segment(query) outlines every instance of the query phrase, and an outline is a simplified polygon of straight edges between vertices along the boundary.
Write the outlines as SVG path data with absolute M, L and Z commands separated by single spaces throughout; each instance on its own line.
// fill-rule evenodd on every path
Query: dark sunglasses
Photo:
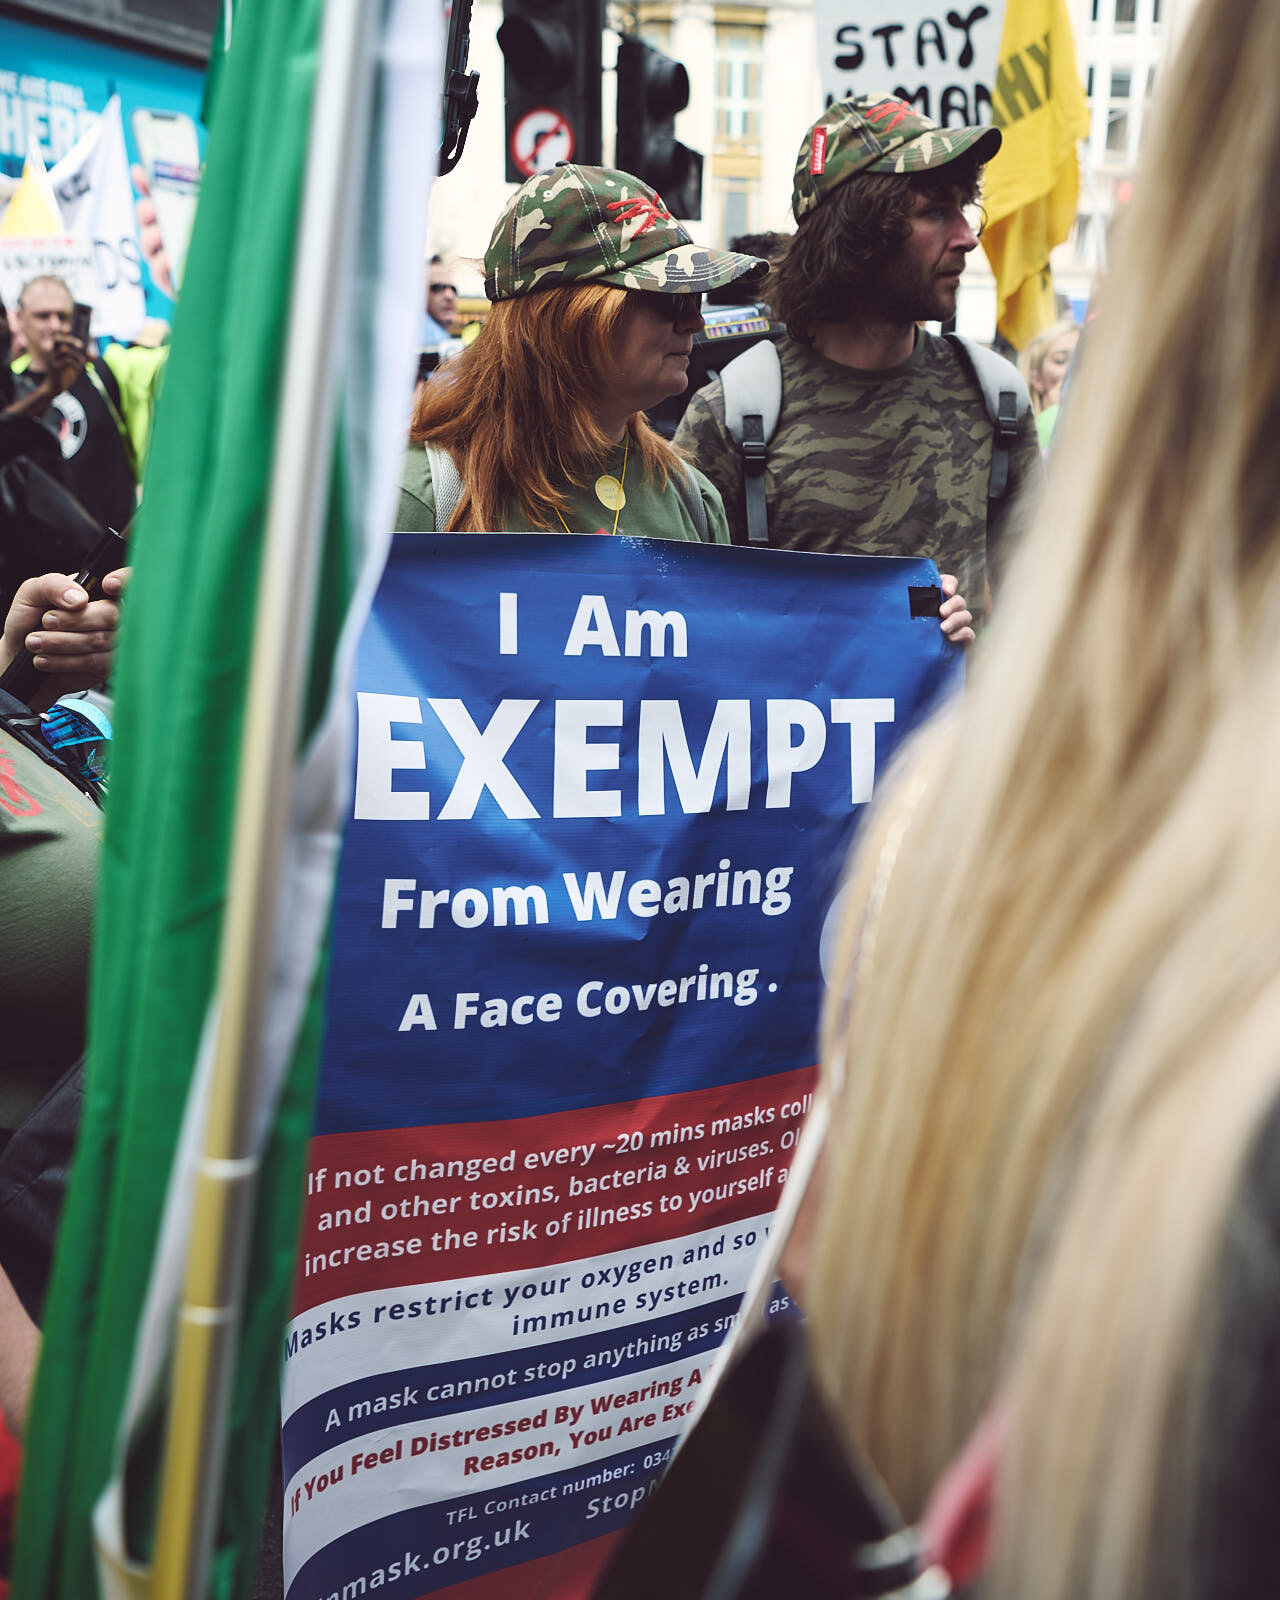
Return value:
M 457 294 L 456 286 L 450 283 L 445 283 L 433 282 L 429 284 L 429 290 L 432 294 L 447 291 Z
M 702 315 L 702 294 L 669 294 L 651 291 L 633 291 L 628 291 L 636 302 L 641 304 L 655 315 L 674 325 Z

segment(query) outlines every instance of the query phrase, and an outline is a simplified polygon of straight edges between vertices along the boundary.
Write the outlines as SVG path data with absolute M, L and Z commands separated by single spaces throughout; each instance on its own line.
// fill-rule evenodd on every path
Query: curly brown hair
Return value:
M 920 195 L 972 204 L 979 195 L 981 165 L 971 157 L 962 157 L 941 168 L 909 174 L 862 172 L 839 186 L 802 220 L 783 259 L 770 272 L 770 294 L 775 317 L 786 324 L 790 337 L 810 345 L 814 322 L 843 322 L 857 306 L 884 263 L 907 238 L 915 200 Z

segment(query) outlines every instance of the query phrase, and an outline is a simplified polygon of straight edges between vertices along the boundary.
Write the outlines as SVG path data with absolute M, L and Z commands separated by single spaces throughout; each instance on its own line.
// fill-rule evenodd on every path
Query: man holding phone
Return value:
M 82 313 L 79 328 L 73 327 L 77 307 L 69 287 L 60 277 L 40 276 L 26 283 L 17 302 L 16 320 L 28 350 L 12 364 L 17 399 L 57 435 L 64 461 L 66 485 L 101 525 L 123 531 L 136 505 L 136 472 L 117 381 L 105 363 L 87 357 L 88 319 Z

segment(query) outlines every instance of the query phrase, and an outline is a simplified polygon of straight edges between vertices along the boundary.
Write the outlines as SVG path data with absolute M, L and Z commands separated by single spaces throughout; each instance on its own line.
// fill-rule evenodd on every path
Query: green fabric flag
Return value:
M 207 128 L 212 125 L 215 107 L 226 57 L 230 47 L 236 10 L 236 0 L 220 0 L 211 47 L 209 63 L 206 69 L 201 111 L 201 119 Z
M 214 990 L 253 621 L 273 454 L 326 0 L 242 0 L 220 79 L 200 204 L 152 446 L 115 681 L 116 733 L 97 913 L 84 1126 L 65 1210 L 29 1427 L 13 1584 L 16 1600 L 85 1600 L 99 1592 L 92 1522 L 96 1507 L 136 1559 L 149 1559 L 166 1360 L 181 1269 L 184 1147 L 178 1142 Z M 440 92 L 440 16 L 410 0 L 359 0 L 370 35 L 364 105 L 371 107 L 368 142 L 351 130 L 353 202 L 330 246 L 351 284 L 323 336 L 337 342 L 338 396 L 331 430 L 313 445 L 332 464 L 315 616 L 296 593 L 278 594 L 279 627 L 308 629 L 309 661 L 300 752 L 281 752 L 280 782 L 293 785 L 294 817 L 281 896 L 266 1054 L 273 1076 L 255 1113 L 263 1153 L 210 1594 L 248 1593 L 277 1423 L 281 1333 L 287 1315 L 311 1113 L 325 926 L 349 771 L 348 680 L 355 641 L 386 553 L 416 354 L 429 171 L 419 113 Z

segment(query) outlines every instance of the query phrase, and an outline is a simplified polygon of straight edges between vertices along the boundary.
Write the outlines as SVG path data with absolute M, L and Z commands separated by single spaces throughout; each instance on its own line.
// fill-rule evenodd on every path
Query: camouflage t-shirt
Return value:
M 987 489 L 994 430 L 977 384 L 948 340 L 922 332 L 908 361 L 889 369 L 865 372 L 829 360 L 791 339 L 781 341 L 782 403 L 778 426 L 769 444 L 765 479 L 770 545 L 841 554 L 931 557 L 943 572 L 954 573 L 975 617 L 982 611 L 984 584 L 1009 524 L 1017 489 L 1039 470 L 1039 454 L 1031 415 L 1024 416 L 1011 459 L 1011 490 L 987 523 Z M 746 517 L 740 450 L 725 428 L 722 385 L 718 375 L 692 398 L 675 439 L 721 492 L 734 542 L 747 542 Z

